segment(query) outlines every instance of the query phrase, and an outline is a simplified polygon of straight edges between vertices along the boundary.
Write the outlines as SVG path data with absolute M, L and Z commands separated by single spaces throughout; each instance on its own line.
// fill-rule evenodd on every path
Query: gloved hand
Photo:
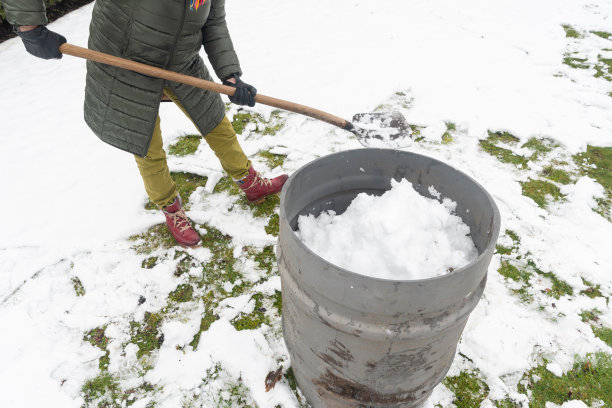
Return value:
M 236 88 L 234 95 L 229 97 L 230 101 L 238 105 L 247 105 L 251 107 L 255 106 L 255 96 L 257 92 L 256 88 L 248 84 L 243 82 L 238 74 L 234 74 L 223 81 L 223 84 L 229 86 Z M 235 83 L 229 81 L 232 77 L 235 81 Z
M 45 59 L 61 59 L 63 54 L 59 50 L 59 46 L 64 43 L 66 43 L 66 38 L 59 34 L 49 30 L 44 26 L 40 26 L 28 31 L 20 31 L 15 28 L 15 33 L 21 38 L 27 51 L 34 56 Z

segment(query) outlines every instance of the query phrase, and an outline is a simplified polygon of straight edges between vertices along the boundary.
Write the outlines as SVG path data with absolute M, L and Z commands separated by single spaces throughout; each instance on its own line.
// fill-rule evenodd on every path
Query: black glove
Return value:
M 66 38 L 59 34 L 49 30 L 44 26 L 40 26 L 28 31 L 20 31 L 15 28 L 15 33 L 21 38 L 27 51 L 34 56 L 45 59 L 58 59 L 62 58 L 62 54 L 59 50 L 59 46 L 64 43 L 66 43 Z
M 230 101 L 238 105 L 247 105 L 251 107 L 255 106 L 255 96 L 257 92 L 256 88 L 248 84 L 243 82 L 238 74 L 234 74 L 224 80 L 222 84 L 236 88 L 234 95 L 229 97 Z M 235 84 L 228 81 L 229 78 L 233 78 L 237 81 Z

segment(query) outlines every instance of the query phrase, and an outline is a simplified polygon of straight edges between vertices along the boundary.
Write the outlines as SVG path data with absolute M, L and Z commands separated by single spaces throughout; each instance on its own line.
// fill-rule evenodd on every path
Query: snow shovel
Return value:
M 410 143 L 411 129 L 402 114 L 398 112 L 385 113 L 381 112 L 354 114 L 353 123 L 323 111 L 288 101 L 267 96 L 257 93 L 255 101 L 262 104 L 286 110 L 326 122 L 353 133 L 361 144 L 366 147 L 381 145 L 396 148 L 403 147 Z M 149 76 L 189 85 L 225 95 L 231 96 L 235 93 L 235 88 L 198 78 L 155 67 L 81 47 L 66 43 L 58 47 L 61 53 L 137 72 Z

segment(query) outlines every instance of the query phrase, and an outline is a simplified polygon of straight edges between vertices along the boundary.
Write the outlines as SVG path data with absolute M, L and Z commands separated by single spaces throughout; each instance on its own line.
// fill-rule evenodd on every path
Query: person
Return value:
M 169 230 L 179 244 L 187 246 L 198 245 L 200 237 L 185 214 L 175 182 L 171 178 L 163 147 L 160 127 L 159 108 L 162 99 L 170 99 L 189 117 L 218 158 L 224 170 L 240 187 L 250 202 L 259 203 L 267 196 L 279 193 L 288 177 L 284 174 L 272 179 L 265 178 L 256 171 L 242 149 L 231 124 L 225 114 L 225 106 L 220 95 L 209 91 L 144 75 L 94 62 L 88 60 L 84 107 L 84 119 L 93 132 L 104 142 L 133 154 L 149 197 L 164 213 Z M 225 0 L 97 0 L 93 8 L 89 34 L 88 48 L 95 50 L 188 75 L 210 80 L 211 76 L 199 54 L 202 46 L 215 73 L 226 84 L 237 89 L 229 101 L 239 105 L 255 106 L 256 89 L 241 80 L 242 72 L 226 23 Z M 45 59 L 62 58 L 59 48 L 66 40 L 63 36 L 46 28 L 47 18 L 43 0 L 2 0 L 6 17 L 30 54 Z

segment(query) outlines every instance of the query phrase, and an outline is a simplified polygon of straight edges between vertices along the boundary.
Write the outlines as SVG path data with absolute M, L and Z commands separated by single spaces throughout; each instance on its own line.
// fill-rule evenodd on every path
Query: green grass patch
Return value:
M 587 58 L 583 58 L 572 56 L 573 54 L 566 53 L 564 56 L 563 60 L 563 64 L 567 65 L 572 68 L 577 69 L 589 69 L 590 65 L 587 63 L 588 59 Z
M 561 169 L 556 168 L 551 165 L 544 167 L 542 172 L 542 176 L 548 179 L 565 185 L 569 184 L 573 181 L 572 178 L 568 172 Z
M 157 264 L 158 260 L 158 257 L 156 256 L 146 258 L 142 263 L 141 266 L 144 269 L 150 269 L 154 268 Z
M 201 321 L 200 327 L 198 333 L 197 332 L 190 344 L 193 350 L 196 350 L 199 343 L 200 338 L 202 332 L 207 331 L 214 322 L 219 319 L 219 316 L 214 314 L 209 310 L 206 310 L 206 311 Z
M 99 375 L 92 379 L 87 380 L 82 387 L 81 392 L 85 402 L 84 407 L 94 407 L 117 408 L 121 407 L 121 392 L 118 380 L 106 372 L 101 372 Z
M 595 336 L 599 338 L 603 341 L 609 346 L 612 347 L 612 329 L 607 327 L 600 327 L 592 326 L 592 329 Z
M 582 321 L 586 323 L 594 322 L 598 322 L 599 320 L 599 316 L 603 313 L 597 309 L 593 309 L 591 310 L 584 310 L 578 315 L 580 316 Z
M 193 287 L 189 284 L 179 284 L 176 289 L 169 294 L 168 298 L 172 301 L 178 303 L 183 303 L 191 301 L 193 297 Z
M 268 151 L 258 151 L 257 155 L 265 159 L 267 166 L 272 169 L 283 165 L 286 157 L 285 155 L 275 154 Z
M 232 325 L 239 331 L 244 330 L 251 330 L 259 328 L 263 324 L 270 324 L 269 318 L 265 314 L 266 310 L 263 306 L 263 301 L 264 295 L 261 293 L 256 293 L 250 298 L 255 301 L 254 311 L 248 314 L 241 313 L 231 321 Z
M 534 161 L 548 153 L 552 151 L 554 148 L 559 147 L 559 144 L 554 141 L 554 140 L 547 138 L 540 139 L 532 137 L 525 143 L 520 147 L 529 149 L 534 152 L 529 159 Z
M 522 188 L 522 194 L 532 199 L 540 208 L 546 208 L 549 200 L 560 200 L 563 196 L 560 191 L 560 188 L 550 182 L 544 180 L 530 179 L 526 182 L 519 182 Z
M 573 295 L 573 288 L 568 283 L 557 277 L 554 273 L 550 272 L 545 272 L 538 268 L 533 260 L 528 260 L 528 266 L 536 273 L 549 279 L 552 284 L 551 288 L 546 288 L 545 293 L 549 296 L 558 299 L 562 296 L 566 295 L 571 296 Z
M 71 279 L 76 295 L 80 297 L 85 295 L 86 291 L 82 283 L 78 277 L 74 275 Z
M 512 241 L 512 247 L 506 247 L 500 244 L 496 245 L 496 253 L 503 255 L 509 255 L 513 252 L 517 251 L 519 247 L 520 243 L 520 238 L 513 230 L 505 229 L 505 233 Z
M 276 309 L 278 313 L 279 316 L 282 315 L 282 292 L 275 289 L 275 293 L 273 297 L 273 305 Z
M 270 216 L 270 217 L 269 221 L 265 228 L 266 233 L 274 236 L 278 236 L 279 232 L 279 216 L 276 212 Z
M 604 187 L 606 197 L 597 200 L 598 204 L 596 211 L 610 221 L 612 221 L 611 213 L 612 203 L 612 147 L 598 147 L 588 145 L 586 152 L 575 155 L 574 158 L 575 163 L 579 166 L 581 175 L 586 175 L 594 179 Z
M 581 278 L 584 285 L 588 286 L 588 288 L 584 290 L 581 291 L 580 294 L 592 298 L 600 297 L 604 297 L 600 289 L 601 289 L 601 285 L 597 284 L 596 286 L 587 280 L 583 278 Z
M 178 193 L 181 196 L 183 209 L 189 210 L 190 208 L 189 198 L 198 186 L 205 186 L 208 177 L 201 176 L 196 174 L 184 172 L 170 172 L 171 176 L 177 185 Z M 145 205 L 145 209 L 150 210 L 154 210 L 159 208 L 154 204 L 149 199 Z
M 575 38 L 579 39 L 580 38 L 584 38 L 584 35 L 583 35 L 578 31 L 570 25 L 562 25 L 563 28 L 566 34 L 566 38 Z
M 107 348 L 108 344 L 108 339 L 105 334 L 106 326 L 97 328 L 91 330 L 84 335 L 83 340 L 88 342 L 94 346 L 105 352 L 105 354 L 99 360 L 99 369 L 103 371 L 107 370 L 108 366 L 110 363 L 110 354 Z
M 605 58 L 601 55 L 598 55 L 598 62 L 595 67 L 597 73 L 593 76 L 597 78 L 601 77 L 608 81 L 612 81 L 612 59 Z
M 255 124 L 255 133 L 259 133 L 263 135 L 275 135 L 285 126 L 285 119 L 281 110 L 274 110 L 271 114 L 270 119 L 266 120 L 262 115 L 239 108 L 238 112 L 233 117 L 232 124 L 234 131 L 238 134 L 242 134 L 249 124 Z
M 612 34 L 607 32 L 601 31 L 590 31 L 591 33 L 604 39 L 611 39 L 612 35 Z
M 177 142 L 169 146 L 168 151 L 169 154 L 180 157 L 192 154 L 196 152 L 200 144 L 202 137 L 198 135 L 188 135 L 180 137 Z
M 441 138 L 443 144 L 450 144 L 454 142 L 454 139 L 452 134 L 456 132 L 457 128 L 455 123 L 447 121 L 445 121 L 446 129 Z
M 163 224 L 158 224 L 148 229 L 148 230 L 141 234 L 134 235 L 128 238 L 128 240 L 134 242 L 133 249 L 139 254 L 149 254 L 158 249 L 168 249 L 176 245 L 176 241 L 169 231 L 165 223 Z
M 446 377 L 443 381 L 444 385 L 456 395 L 452 403 L 458 408 L 470 408 L 479 407 L 489 393 L 489 388 L 485 382 L 480 377 L 478 371 L 472 372 L 461 372 L 458 376 L 450 377 Z
M 503 260 L 500 267 L 497 272 L 506 278 L 513 280 L 517 282 L 523 282 L 527 283 L 533 274 L 524 269 L 520 269 L 513 265 L 509 261 Z
M 268 246 L 264 247 L 262 251 L 255 254 L 254 259 L 257 263 L 260 269 L 267 271 L 267 275 L 271 275 L 273 272 L 276 265 L 276 256 L 274 252 L 274 248 L 273 244 Z
M 160 313 L 155 313 L 145 312 L 144 318 L 142 322 L 130 322 L 130 331 L 131 337 L 129 342 L 137 345 L 138 347 L 137 357 L 140 358 L 151 353 L 152 351 L 160 348 L 164 341 L 164 337 L 160 330 L 161 324 L 163 320 L 163 315 Z
M 179 194 L 183 200 L 183 207 L 186 211 L 190 208 L 189 201 L 189 197 L 195 190 L 199 186 L 203 186 L 206 184 L 207 178 L 196 174 L 183 172 L 172 172 L 171 175 L 177 185 Z
M 606 353 L 588 354 L 584 359 L 577 360 L 572 369 L 560 377 L 557 376 L 546 369 L 547 361 L 527 372 L 523 377 L 518 388 L 519 392 L 527 394 L 527 390 L 531 391 L 529 408 L 545 408 L 547 401 L 560 405 L 568 401 L 578 399 L 590 406 L 599 401 L 603 401 L 606 406 L 612 406 L 612 356 Z M 540 380 L 534 381 L 535 375 Z
M 181 276 L 186 273 L 187 273 L 193 268 L 201 267 L 202 265 L 194 258 L 190 255 L 183 251 L 176 251 L 174 260 L 175 259 L 181 258 L 178 263 L 173 274 L 177 277 Z
M 504 163 L 514 164 L 516 166 L 523 169 L 528 168 L 527 163 L 529 159 L 523 156 L 517 155 L 505 148 L 498 146 L 498 143 L 515 144 L 520 140 L 518 138 L 507 132 L 493 132 L 489 131 L 488 134 L 489 134 L 488 138 L 479 141 L 480 147 L 485 151 L 499 160 Z

